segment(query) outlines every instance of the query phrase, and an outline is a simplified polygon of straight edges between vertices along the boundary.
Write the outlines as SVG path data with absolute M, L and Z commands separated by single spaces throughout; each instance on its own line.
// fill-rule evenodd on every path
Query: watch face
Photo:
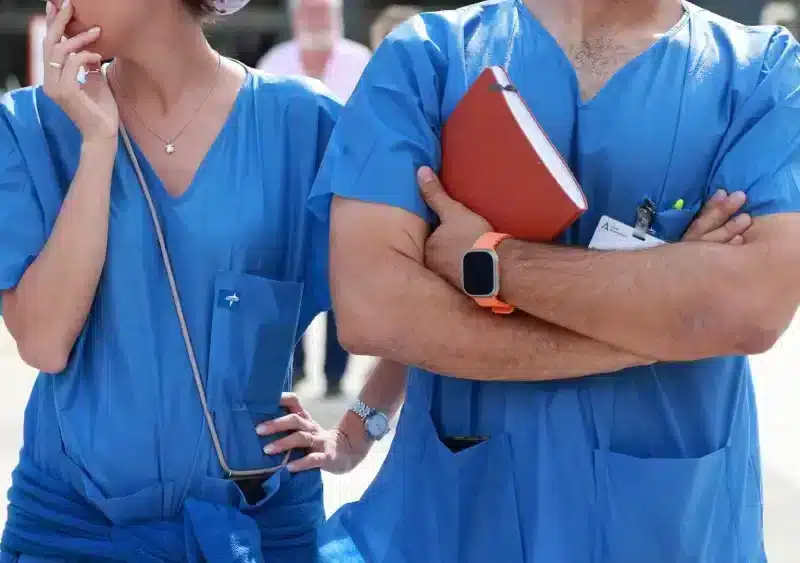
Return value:
M 365 420 L 365 430 L 369 436 L 374 439 L 378 439 L 384 436 L 388 431 L 389 424 L 387 418 L 383 413 L 375 412 Z
M 495 257 L 493 253 L 483 250 L 471 250 L 464 255 L 462 268 L 463 284 L 463 288 L 466 294 L 472 297 L 493 297 L 496 293 L 496 276 Z

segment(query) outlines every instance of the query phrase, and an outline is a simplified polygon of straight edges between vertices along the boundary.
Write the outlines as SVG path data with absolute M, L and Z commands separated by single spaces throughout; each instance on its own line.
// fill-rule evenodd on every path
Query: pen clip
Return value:
M 637 207 L 637 215 L 633 236 L 640 240 L 645 240 L 647 234 L 650 232 L 655 214 L 655 205 L 653 201 L 648 198 L 645 198 L 644 202 Z

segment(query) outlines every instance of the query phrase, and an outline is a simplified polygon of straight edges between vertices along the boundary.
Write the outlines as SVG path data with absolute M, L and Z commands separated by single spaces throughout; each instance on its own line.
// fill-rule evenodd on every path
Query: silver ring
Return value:
M 63 68 L 63 65 L 60 63 L 53 61 L 49 61 L 49 66 L 59 70 Z

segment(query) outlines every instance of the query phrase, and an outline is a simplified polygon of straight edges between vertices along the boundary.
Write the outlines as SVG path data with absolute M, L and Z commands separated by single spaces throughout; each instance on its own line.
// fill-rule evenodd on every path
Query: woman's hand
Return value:
M 265 453 L 269 455 L 277 454 L 291 449 L 306 450 L 310 453 L 304 457 L 293 461 L 287 466 L 290 471 L 295 472 L 318 468 L 330 473 L 339 474 L 348 472 L 364 459 L 370 447 L 365 434 L 359 437 L 349 436 L 341 427 L 330 430 L 326 430 L 313 420 L 309 413 L 304 409 L 296 395 L 292 393 L 283 393 L 280 405 L 290 410 L 288 415 L 260 424 L 256 429 L 257 435 L 266 436 L 288 431 L 289 435 L 276 441 L 264 448 Z
M 107 82 L 100 72 L 87 72 L 85 83 L 81 84 L 77 79 L 81 69 L 99 68 L 102 56 L 87 49 L 100 36 L 100 28 L 94 28 L 69 38 L 64 38 L 65 29 L 73 16 L 73 7 L 70 0 L 65 0 L 59 9 L 49 0 L 47 4 L 47 32 L 43 47 L 44 57 L 44 92 L 65 111 L 79 129 L 84 140 L 115 140 L 118 132 L 119 118 L 118 108 Z

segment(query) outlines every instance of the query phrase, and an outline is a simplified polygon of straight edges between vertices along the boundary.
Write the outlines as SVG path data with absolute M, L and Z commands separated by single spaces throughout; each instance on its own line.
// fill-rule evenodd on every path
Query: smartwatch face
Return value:
M 496 273 L 495 255 L 489 251 L 481 250 L 471 250 L 464 254 L 462 269 L 462 278 L 465 293 L 472 297 L 491 297 L 496 294 L 497 284 Z

